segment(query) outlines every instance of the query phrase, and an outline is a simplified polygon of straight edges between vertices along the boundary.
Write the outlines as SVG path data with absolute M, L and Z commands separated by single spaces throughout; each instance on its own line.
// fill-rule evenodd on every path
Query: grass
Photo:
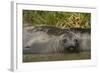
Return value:
M 40 55 L 28 54 L 24 54 L 23 57 L 23 62 L 34 62 L 47 61 L 56 61 L 69 60 L 80 60 L 91 59 L 91 53 L 89 52 L 82 52 L 78 54 L 74 53 L 64 54 L 54 54 L 50 55 L 52 54 L 45 55 L 47 54 L 43 55 L 44 54 Z
M 58 27 L 63 28 L 91 28 L 91 13 L 87 13 L 75 12 L 68 12 L 54 11 L 44 11 L 30 10 L 23 10 L 23 23 L 25 26 L 25 23 L 28 23 L 34 26 L 39 25 L 45 25 Z

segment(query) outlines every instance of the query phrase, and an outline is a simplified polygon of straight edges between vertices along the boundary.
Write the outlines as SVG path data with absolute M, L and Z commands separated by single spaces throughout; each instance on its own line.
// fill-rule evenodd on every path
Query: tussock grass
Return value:
M 46 25 L 51 26 L 53 26 L 63 28 L 91 28 L 91 24 L 90 26 L 91 22 L 91 14 L 90 13 L 86 13 L 74 12 L 64 12 L 50 11 L 41 11 L 27 10 L 23 10 L 23 21 L 24 25 L 26 23 L 28 23 L 34 26 L 39 25 L 44 26 L 48 26 Z

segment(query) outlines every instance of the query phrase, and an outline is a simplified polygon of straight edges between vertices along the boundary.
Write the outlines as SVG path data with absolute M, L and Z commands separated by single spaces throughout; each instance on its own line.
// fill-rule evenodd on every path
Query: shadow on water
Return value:
M 24 54 L 23 57 L 23 62 L 33 62 L 46 61 L 60 61 L 67 60 L 65 61 L 70 60 L 82 60 L 91 59 L 91 53 L 89 52 L 83 52 L 79 53 L 74 53 L 60 54 L 62 53 L 58 54 Z

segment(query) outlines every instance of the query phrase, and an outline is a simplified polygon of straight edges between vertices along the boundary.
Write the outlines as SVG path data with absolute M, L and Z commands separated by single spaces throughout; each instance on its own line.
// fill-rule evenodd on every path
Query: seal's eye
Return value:
M 62 40 L 64 44 L 65 43 L 67 42 L 67 39 L 64 39 Z
M 75 40 L 73 41 L 77 43 L 79 41 L 77 39 L 73 39 Z
M 30 46 L 26 46 L 25 48 L 30 48 Z

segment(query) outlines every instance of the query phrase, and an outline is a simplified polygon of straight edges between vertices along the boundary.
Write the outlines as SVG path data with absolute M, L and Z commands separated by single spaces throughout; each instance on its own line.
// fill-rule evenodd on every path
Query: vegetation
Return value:
M 63 28 L 91 28 L 91 14 L 90 13 L 86 13 L 74 12 L 65 12 L 51 11 L 38 11 L 34 10 L 36 11 L 32 10 L 23 10 L 23 21 L 24 25 L 28 23 L 28 25 L 31 25 L 35 26 L 39 25 L 44 26 L 53 26 Z

